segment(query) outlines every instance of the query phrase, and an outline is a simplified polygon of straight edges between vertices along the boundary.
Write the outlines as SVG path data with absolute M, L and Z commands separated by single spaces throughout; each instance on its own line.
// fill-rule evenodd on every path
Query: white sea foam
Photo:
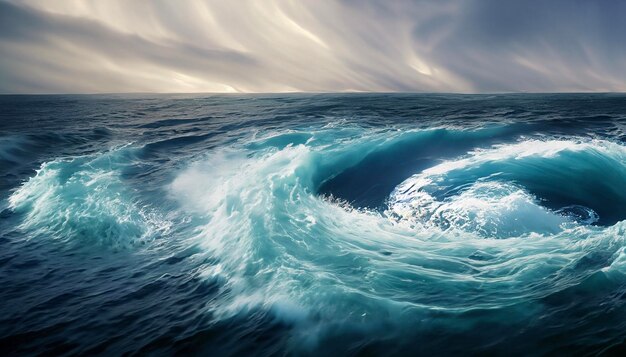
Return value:
M 171 224 L 135 203 L 120 178 L 119 165 L 120 153 L 117 149 L 101 155 L 54 160 L 43 164 L 35 176 L 22 184 L 9 198 L 9 207 L 16 212 L 25 214 L 21 228 L 35 233 L 28 236 L 45 236 L 81 244 L 101 244 L 118 247 L 122 247 L 150 240 L 157 232 L 166 232 Z

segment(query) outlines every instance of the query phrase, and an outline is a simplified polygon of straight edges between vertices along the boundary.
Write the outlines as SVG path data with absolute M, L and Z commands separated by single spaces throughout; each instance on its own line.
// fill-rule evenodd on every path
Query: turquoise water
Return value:
M 0 302 L 0 349 L 7 354 L 131 354 L 292 355 L 349 354 L 353 355 L 456 354 L 617 354 L 623 351 L 626 280 L 626 190 L 626 95 L 476 95 L 329 95 L 217 95 L 6 96 L 0 97 Z

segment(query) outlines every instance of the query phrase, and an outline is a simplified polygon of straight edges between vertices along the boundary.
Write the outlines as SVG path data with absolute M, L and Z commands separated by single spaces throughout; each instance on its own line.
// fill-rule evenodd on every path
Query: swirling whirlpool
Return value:
M 107 351 L 257 353 L 452 353 L 513 352 L 613 351 L 624 336 L 626 265 L 625 245 L 626 229 L 626 146 L 614 138 L 538 133 L 531 124 L 486 124 L 468 128 L 448 126 L 418 129 L 405 125 L 364 126 L 360 123 L 336 121 L 294 129 L 246 131 L 208 150 L 201 149 L 209 136 L 186 136 L 119 145 L 105 151 L 59 158 L 43 163 L 32 177 L 13 188 L 7 196 L 3 227 L 12 248 L 33 252 L 47 245 L 50 256 L 64 261 L 49 264 L 51 277 L 29 277 L 27 285 L 15 284 L 11 298 L 31 285 L 60 290 L 61 301 L 49 301 L 31 290 L 24 299 L 27 308 L 4 325 L 23 323 L 24 328 L 43 334 L 43 318 L 55 320 L 79 336 L 66 338 L 77 352 L 88 352 L 98 338 L 91 328 L 118 330 L 102 348 Z M 19 327 L 5 328 L 5 342 L 20 336 Z M 9 151 L 30 139 L 12 142 L 2 157 L 11 158 Z M 53 275 L 68 274 L 68 284 L 54 280 Z M 140 344 L 120 343 L 130 333 Z M 56 316 L 48 312 L 55 307 L 66 315 Z M 68 323 L 62 316 L 84 319 Z M 160 123 L 169 131 L 171 122 Z

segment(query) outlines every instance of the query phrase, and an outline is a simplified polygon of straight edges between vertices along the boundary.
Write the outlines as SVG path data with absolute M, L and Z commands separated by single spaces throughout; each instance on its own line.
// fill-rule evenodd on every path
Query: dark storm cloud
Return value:
M 126 92 L 137 91 L 178 92 L 214 91 L 272 92 L 289 91 L 421 91 L 470 92 L 519 91 L 626 91 L 626 42 L 621 38 L 626 31 L 626 3 L 617 1 L 504 1 L 486 0 L 464 1 L 281 1 L 154 1 L 150 2 L 25 0 L 19 2 L 0 0 L 0 92 Z

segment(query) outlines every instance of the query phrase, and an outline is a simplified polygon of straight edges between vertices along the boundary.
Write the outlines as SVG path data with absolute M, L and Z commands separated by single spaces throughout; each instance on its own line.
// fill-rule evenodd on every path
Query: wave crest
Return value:
M 153 237 L 156 232 L 166 230 L 168 225 L 132 200 L 132 193 L 124 184 L 120 177 L 122 168 L 128 164 L 129 148 L 112 151 L 101 155 L 80 157 L 64 160 L 56 160 L 42 164 L 36 175 L 20 186 L 9 198 L 9 207 L 16 213 L 24 215 L 21 228 L 38 236 L 50 236 L 57 239 L 71 241 L 81 244 L 99 244 L 117 247 L 122 247 L 143 242 Z
M 574 223 L 611 225 L 626 218 L 626 194 L 621 188 L 626 179 L 626 150 L 618 144 L 602 141 L 526 140 L 517 144 L 501 145 L 493 148 L 471 152 L 465 158 L 443 162 L 411 177 L 398 186 L 390 195 L 389 204 L 391 214 L 413 222 L 429 223 L 446 228 L 453 226 L 483 233 L 487 236 L 508 237 L 531 233 L 554 234 Z

